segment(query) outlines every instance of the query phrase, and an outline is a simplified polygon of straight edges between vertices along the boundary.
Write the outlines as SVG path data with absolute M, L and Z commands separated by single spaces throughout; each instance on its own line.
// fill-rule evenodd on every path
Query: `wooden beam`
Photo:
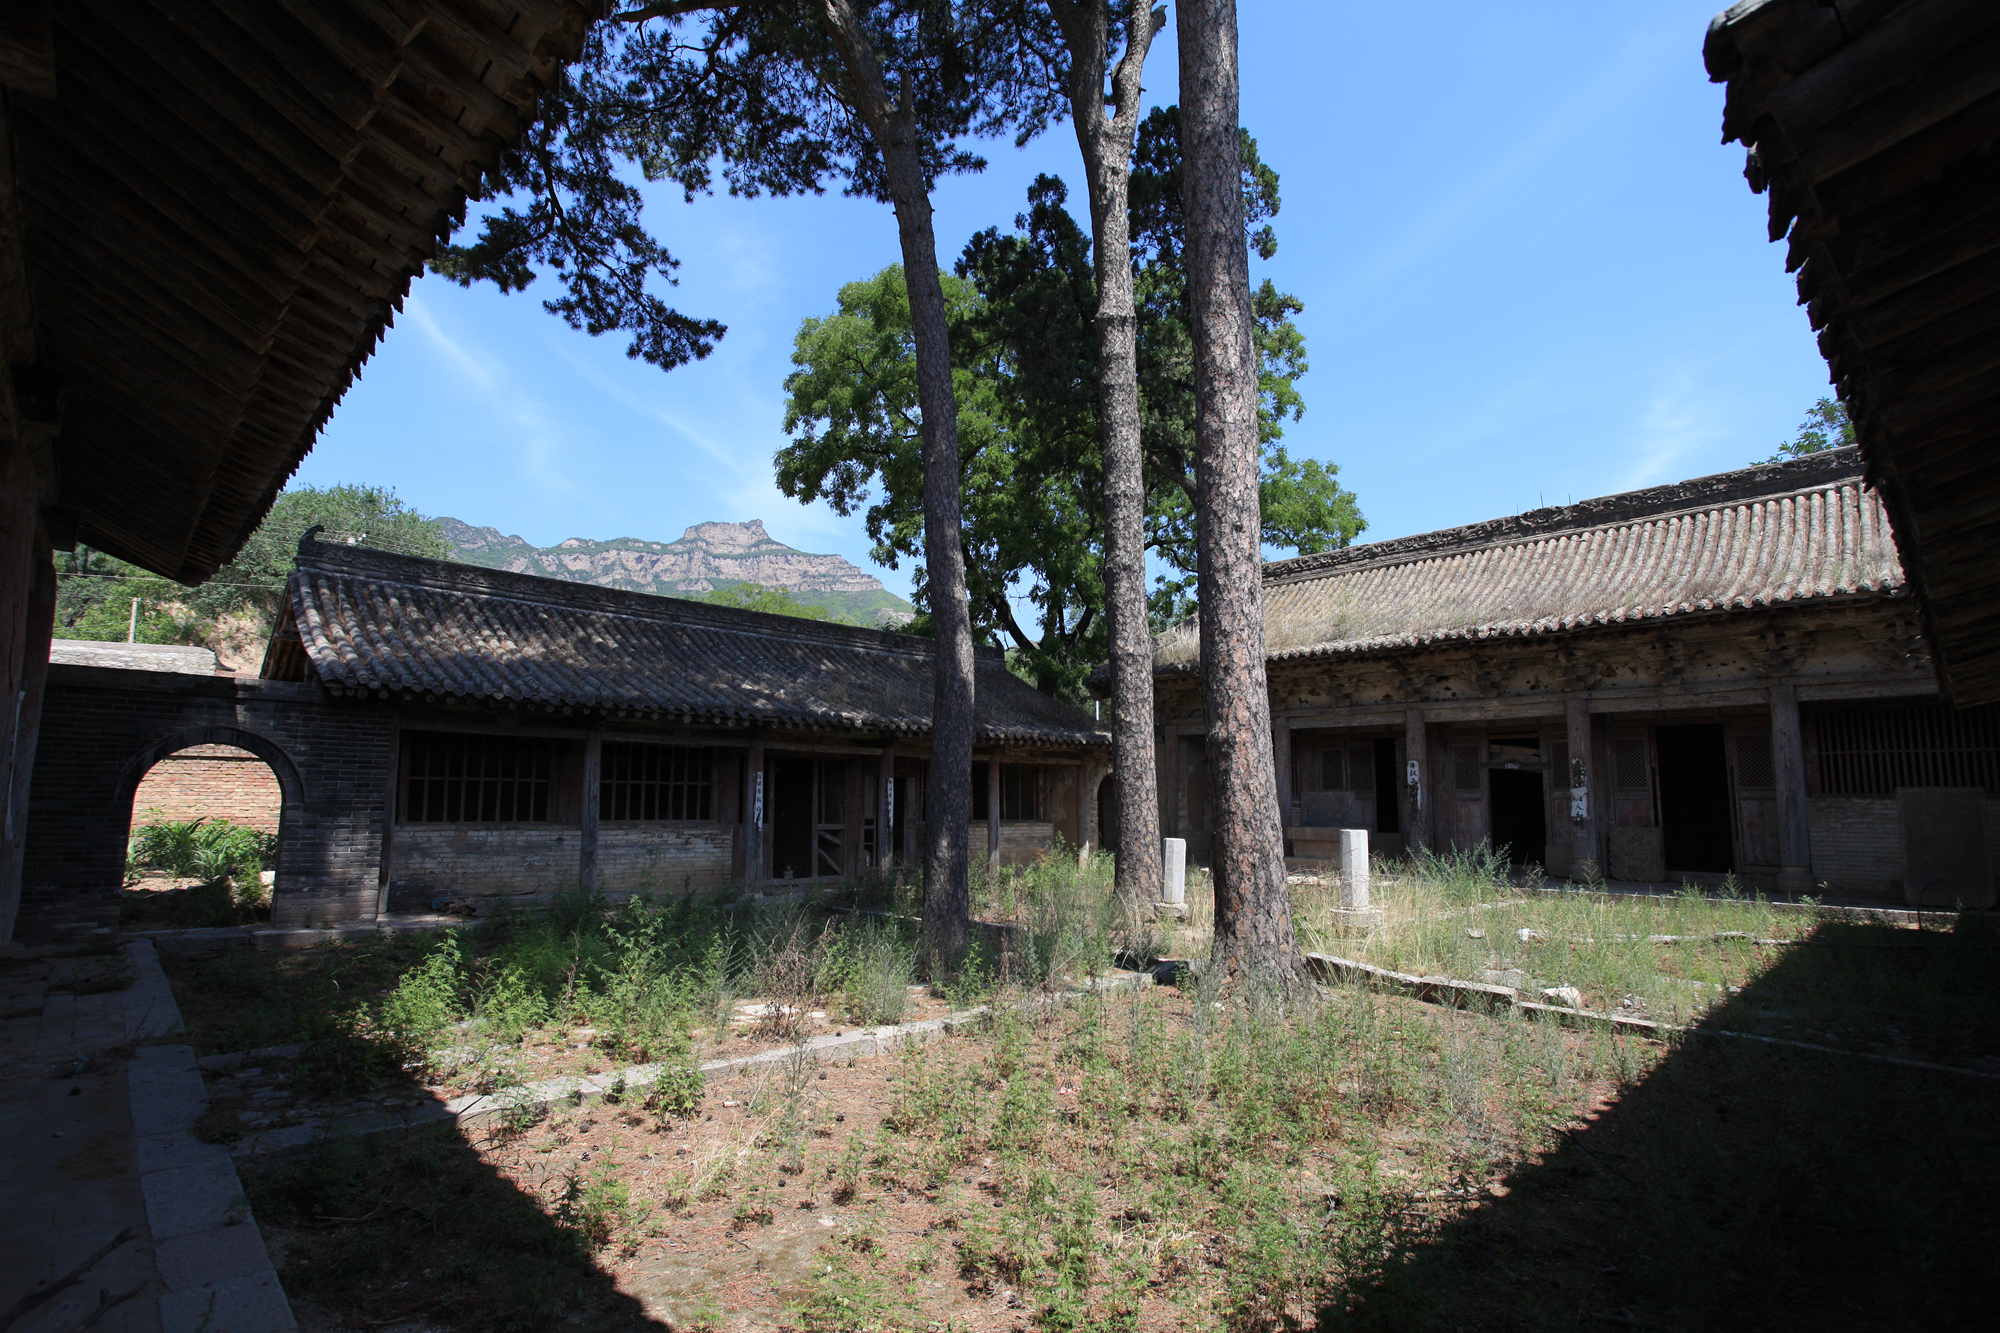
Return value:
M 52 99 L 58 96 L 50 0 L 8 0 L 0 9 L 0 84 L 45 99 Z

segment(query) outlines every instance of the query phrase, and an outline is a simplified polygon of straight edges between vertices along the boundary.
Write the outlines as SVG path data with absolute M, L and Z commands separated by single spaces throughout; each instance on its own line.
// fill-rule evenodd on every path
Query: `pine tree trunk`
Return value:
M 1200 647 L 1210 775 L 1211 863 L 1215 895 L 1215 957 L 1233 979 L 1294 976 L 1300 962 L 1290 908 L 1276 795 L 1261 597 L 1261 533 L 1257 363 L 1255 358 L 1241 175 L 1235 0 L 1183 0 L 1177 11 L 1188 269 L 1194 346 Z
M 898 224 L 911 314 L 918 384 L 924 469 L 924 536 L 929 598 L 935 636 L 931 751 L 925 813 L 928 842 L 925 857 L 924 950 L 934 967 L 955 968 L 966 952 L 970 928 L 968 847 L 974 707 L 974 657 L 961 538 L 960 464 L 946 306 L 941 286 L 927 179 L 921 163 L 915 118 L 906 100 L 901 106 L 889 99 L 877 55 L 847 0 L 825 0 L 825 21 L 830 36 L 859 92 L 859 110 L 879 146 Z
M 1104 583 L 1112 687 L 1111 716 L 1119 843 L 1116 858 L 1116 893 L 1137 903 L 1160 902 L 1162 869 L 1153 707 L 1153 655 L 1145 599 L 1145 486 L 1136 357 L 1136 322 L 1129 211 L 1130 161 L 1139 120 L 1141 71 L 1152 40 L 1165 20 L 1162 12 L 1148 12 L 1148 0 L 1130 0 L 1130 43 L 1112 76 L 1118 99 L 1116 116 L 1107 120 L 1104 73 L 1110 0 L 1050 0 L 1070 55 L 1071 113 L 1085 165 L 1092 224 L 1097 300 L 1098 367 L 1105 505 Z

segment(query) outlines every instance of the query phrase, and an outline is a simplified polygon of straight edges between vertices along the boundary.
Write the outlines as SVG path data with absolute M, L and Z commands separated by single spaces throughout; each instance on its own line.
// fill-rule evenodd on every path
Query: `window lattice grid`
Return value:
M 1816 754 L 1814 769 L 1821 795 L 1892 795 L 1898 787 L 1944 786 L 1981 787 L 1991 794 L 2000 794 L 2000 707 L 1990 705 L 1961 710 L 1936 705 L 1889 708 L 1816 710 L 1810 715 Z
M 1570 772 L 1568 742 L 1564 740 L 1548 742 L 1547 750 L 1552 783 L 1559 788 L 1568 789 L 1572 784 L 1572 776 Z
M 1373 794 L 1374 789 L 1374 754 L 1372 744 L 1353 748 L 1350 752 L 1350 788 L 1357 793 Z
M 1474 792 L 1482 790 L 1482 746 L 1478 743 L 1452 745 L 1455 790 L 1465 792 Z
M 1771 739 L 1768 733 L 1737 735 L 1734 740 L 1738 788 L 1753 790 L 1774 790 L 1776 786 L 1774 756 Z
M 1001 820 L 1039 820 L 1043 818 L 1039 767 L 1027 765 L 1002 765 L 1001 772 Z
M 419 733 L 404 736 L 403 818 L 406 822 L 479 823 L 548 822 L 554 766 L 555 742 L 524 738 L 495 738 Z
M 1650 791 L 1651 785 L 1649 770 L 1647 741 L 1644 736 L 1614 737 L 1611 743 L 1613 773 L 1616 789 L 1632 791 Z
M 603 743 L 600 762 L 599 818 L 608 821 L 706 821 L 714 819 L 714 755 L 708 748 L 641 743 Z
M 1337 747 L 1328 747 L 1321 750 L 1320 755 L 1321 778 L 1320 789 L 1328 791 L 1345 791 L 1348 787 L 1346 770 L 1346 754 L 1344 749 Z

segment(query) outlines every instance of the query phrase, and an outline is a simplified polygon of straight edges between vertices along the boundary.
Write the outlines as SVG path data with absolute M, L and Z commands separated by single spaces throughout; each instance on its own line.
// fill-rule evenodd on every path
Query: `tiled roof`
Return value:
M 336 692 L 506 702 L 527 706 L 681 718 L 691 721 L 928 735 L 933 684 L 931 640 L 908 635 L 824 623 L 307 540 L 287 589 L 297 646 L 281 631 L 266 662 L 265 675 L 313 674 Z M 998 650 L 981 650 L 977 656 L 975 732 L 983 742 L 1095 746 L 1109 741 L 1084 710 L 1039 693 L 1008 671 Z
M 1435 533 L 1272 563 L 1265 568 L 1264 599 L 1271 660 L 1277 661 L 1563 633 L 1821 599 L 1900 595 L 1905 584 L 1882 504 L 1863 484 L 1854 449 L 1847 449 Z M 1162 645 L 1160 669 L 1195 670 L 1191 643 L 1176 643 L 1171 632 Z

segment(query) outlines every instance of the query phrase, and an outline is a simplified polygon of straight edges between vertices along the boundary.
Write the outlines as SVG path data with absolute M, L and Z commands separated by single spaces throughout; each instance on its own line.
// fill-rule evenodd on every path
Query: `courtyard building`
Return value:
M 211 776 L 249 754 L 270 767 L 278 792 L 274 925 L 322 925 L 583 888 L 619 895 L 778 885 L 786 892 L 922 862 L 933 671 L 929 638 L 742 610 L 324 542 L 307 534 L 259 680 L 63 660 L 51 665 L 29 832 L 22 934 L 46 936 L 112 924 L 137 792 L 163 789 L 175 767 Z M 1039 693 L 1011 673 L 998 649 L 978 651 L 972 854 L 1008 866 L 1096 842 L 1094 793 L 1106 770 L 1107 738 L 1083 709 Z
M 1852 448 L 1435 532 L 1267 564 L 1263 583 L 1278 794 L 1290 853 L 1307 860 L 1329 855 L 1340 827 L 1371 829 L 1377 850 L 1504 848 L 1509 859 L 1562 878 L 1696 884 L 1872 900 L 1991 905 L 2000 805 L 2000 709 L 1953 709 L 1943 700 L 1883 507 Z M 1204 860 L 1210 831 L 1198 643 L 1179 630 L 1164 637 L 1155 662 L 1163 828 Z

